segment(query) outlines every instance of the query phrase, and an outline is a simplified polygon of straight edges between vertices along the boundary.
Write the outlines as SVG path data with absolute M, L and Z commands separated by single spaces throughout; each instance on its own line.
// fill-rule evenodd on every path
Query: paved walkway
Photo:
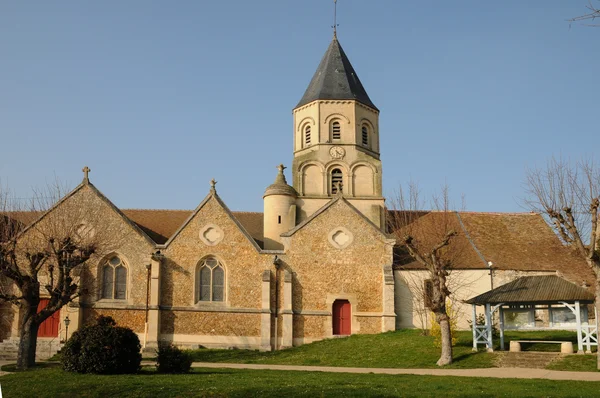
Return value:
M 530 379 L 568 380 L 585 381 L 600 381 L 600 372 L 587 372 L 557 371 L 541 369 L 519 368 L 492 368 L 470 369 L 409 369 L 387 368 L 366 368 L 344 367 L 312 366 L 281 365 L 243 364 L 194 362 L 191 367 L 200 368 L 248 369 L 255 370 L 305 371 L 322 372 L 367 374 L 412 375 L 423 375 L 469 377 L 507 378 Z M 155 361 L 142 361 L 143 366 L 155 366 Z M 0 361 L 0 366 L 12 363 L 16 361 Z M 9 373 L 0 371 L 1 376 Z
M 541 369 L 519 368 L 492 368 L 470 369 L 407 369 L 385 368 L 362 368 L 340 367 L 314 366 L 276 365 L 246 364 L 216 363 L 193 362 L 192 367 L 199 368 L 253 369 L 258 370 L 308 371 L 343 373 L 386 374 L 395 375 L 402 374 L 423 375 L 446 376 L 471 377 L 507 378 L 530 379 L 567 380 L 588 381 L 600 381 L 600 372 L 587 372 L 557 371 Z

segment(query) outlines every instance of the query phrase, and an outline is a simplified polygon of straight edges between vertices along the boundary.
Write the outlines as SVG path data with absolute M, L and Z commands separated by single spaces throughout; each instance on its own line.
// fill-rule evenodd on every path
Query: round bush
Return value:
M 141 358 L 141 346 L 138 336 L 129 328 L 116 326 L 115 321 L 110 317 L 99 316 L 95 324 L 86 326 L 74 333 L 63 348 L 61 358 L 63 369 L 67 371 L 82 373 L 111 374 L 136 373 L 140 368 Z
M 190 369 L 192 362 L 192 358 L 190 354 L 170 344 L 161 344 L 157 351 L 157 371 L 160 373 L 187 373 Z

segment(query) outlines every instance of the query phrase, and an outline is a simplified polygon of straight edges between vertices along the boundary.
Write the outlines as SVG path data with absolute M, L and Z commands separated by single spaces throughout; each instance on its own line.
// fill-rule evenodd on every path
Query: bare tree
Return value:
M 547 164 L 545 168 L 532 169 L 527 171 L 527 197 L 524 202 L 530 209 L 545 215 L 548 222 L 554 229 L 563 242 L 574 250 L 585 261 L 596 276 L 595 294 L 596 298 L 596 308 L 600 310 L 600 255 L 598 248 L 600 237 L 598 222 L 600 203 L 600 169 L 590 158 L 574 163 L 560 159 L 552 158 Z M 600 355 L 598 366 L 600 370 Z
M 78 278 L 81 270 L 98 249 L 100 243 L 104 241 L 101 224 L 102 218 L 88 202 L 89 198 L 84 194 L 74 195 L 67 201 L 59 201 L 65 191 L 59 184 L 53 184 L 41 192 L 37 192 L 27 205 L 23 206 L 21 201 L 12 200 L 6 188 L 0 187 L 0 277 L 4 282 L 0 291 L 0 300 L 13 304 L 19 309 L 19 340 L 17 367 L 25 370 L 35 364 L 38 328 L 47 318 L 84 293 Z M 38 310 L 41 296 L 49 299 L 46 307 Z
M 457 239 L 459 232 L 456 213 L 450 209 L 449 196 L 449 190 L 447 186 L 443 187 L 440 196 L 433 198 L 433 212 L 423 211 L 418 188 L 415 184 L 409 184 L 409 192 L 405 195 L 402 188 L 395 199 L 391 201 L 395 209 L 391 213 L 389 219 L 389 228 L 396 235 L 398 246 L 396 256 L 407 255 L 428 272 L 428 278 L 426 283 L 423 287 L 424 291 L 423 296 L 426 301 L 425 307 L 433 313 L 441 328 L 441 356 L 437 362 L 438 366 L 444 366 L 452 363 L 452 336 L 450 324 L 450 317 L 447 310 L 447 304 L 452 293 L 448 279 L 452 267 L 459 263 L 462 250 L 462 240 Z
M 588 26 L 596 27 L 600 27 L 600 24 L 595 23 L 596 18 L 600 18 L 600 9 L 593 4 L 591 0 L 586 7 L 588 10 L 585 14 L 575 17 L 569 20 L 570 23 L 581 23 Z

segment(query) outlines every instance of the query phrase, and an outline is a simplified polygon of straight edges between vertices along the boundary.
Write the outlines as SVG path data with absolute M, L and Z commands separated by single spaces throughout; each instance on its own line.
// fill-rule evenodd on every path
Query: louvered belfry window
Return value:
M 125 300 L 127 297 L 127 270 L 122 260 L 118 256 L 114 256 L 102 267 L 102 293 L 101 298 L 106 299 L 112 299 Z
M 331 128 L 332 130 L 332 140 L 340 140 L 341 138 L 341 127 L 339 122 L 338 121 L 334 121 Z
M 309 125 L 305 127 L 305 146 L 309 146 L 311 143 L 311 129 L 310 125 Z
M 367 126 L 363 126 L 362 129 L 362 143 L 364 146 L 368 146 L 369 141 L 368 132 L 368 128 Z
M 340 188 L 343 182 L 343 174 L 341 170 L 339 169 L 333 169 L 331 173 L 331 190 L 332 194 L 336 194 L 338 189 L 338 183 L 339 183 Z
M 209 257 L 201 261 L 197 274 L 197 302 L 220 302 L 224 301 L 224 286 L 225 276 L 224 269 L 218 260 L 213 257 Z

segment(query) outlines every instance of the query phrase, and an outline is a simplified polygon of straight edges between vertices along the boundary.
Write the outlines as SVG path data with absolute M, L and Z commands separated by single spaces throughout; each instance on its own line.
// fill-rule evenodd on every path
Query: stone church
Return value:
M 66 307 L 40 329 L 40 338 L 63 340 L 67 333 L 63 319 L 69 317 L 68 335 L 99 315 L 111 315 L 119 325 L 131 327 L 146 346 L 155 346 L 160 341 L 170 341 L 180 346 L 231 347 L 271 350 L 299 345 L 322 339 L 359 333 L 381 333 L 405 327 L 419 327 L 420 293 L 409 280 L 419 284 L 427 278 L 425 271 L 414 264 L 398 264 L 394 255 L 395 240 L 385 221 L 388 216 L 382 191 L 382 167 L 380 147 L 379 110 L 368 95 L 335 35 L 302 97 L 293 111 L 294 127 L 290 184 L 281 164 L 272 185 L 265 188 L 263 213 L 230 211 L 218 192 L 216 181 L 212 181 L 207 195 L 194 210 L 120 210 L 90 182 L 87 169 L 82 183 L 50 209 L 49 213 L 84 207 L 101 212 L 105 226 L 120 242 L 98 254 L 81 275 L 81 283 L 89 288 L 88 293 Z M 557 270 L 576 284 L 591 283 L 593 277 L 585 265 L 564 248 L 539 214 L 475 213 L 456 213 L 457 228 L 464 230 L 471 253 L 457 269 L 469 283 L 456 293 L 464 299 L 525 274 L 556 274 Z M 8 340 L 18 337 L 18 316 L 14 316 L 3 334 Z M 80 226 L 89 232 L 99 227 L 91 224 Z M 432 211 L 421 218 L 437 217 Z M 32 223 L 43 222 L 45 214 Z M 469 327 L 461 318 L 460 327 Z

